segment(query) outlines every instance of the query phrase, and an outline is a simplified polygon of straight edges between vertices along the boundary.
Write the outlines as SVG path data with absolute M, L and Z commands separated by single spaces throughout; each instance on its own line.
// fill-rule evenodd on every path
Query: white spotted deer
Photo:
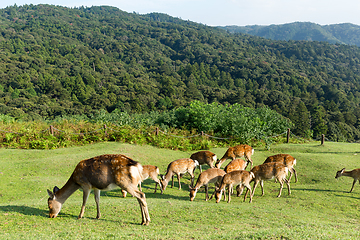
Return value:
M 155 189 L 154 193 L 156 193 L 158 184 L 160 187 L 161 193 L 163 193 L 161 185 L 160 179 L 158 179 L 158 175 L 160 174 L 159 168 L 157 166 L 149 165 L 143 165 L 142 177 L 142 181 L 140 182 L 139 183 L 139 187 L 140 191 L 142 191 L 141 184 L 141 182 L 149 178 L 150 177 L 156 183 L 155 185 Z M 123 197 L 125 198 L 127 193 L 126 191 L 122 190 Z
M 248 164 L 248 162 L 242 159 L 237 158 L 237 159 L 232 160 L 224 169 L 225 172 L 228 173 L 237 170 L 245 170 Z M 239 184 L 236 189 L 237 191 L 237 196 L 240 196 L 242 192 L 241 186 Z M 232 195 L 233 192 L 233 189 L 230 189 Z
M 254 154 L 254 150 L 251 146 L 243 144 L 242 144 L 232 147 L 228 148 L 228 149 L 222 158 L 217 161 L 215 165 L 215 167 L 220 168 L 221 164 L 227 160 L 228 159 L 234 160 L 235 158 L 240 157 L 244 157 L 246 160 L 247 161 L 251 163 L 250 169 L 251 168 L 252 168 L 253 163 L 250 156 Z
M 161 180 L 160 181 L 162 190 L 164 191 L 170 180 L 171 178 L 172 180 L 172 188 L 174 185 L 174 175 L 176 175 L 178 180 L 179 187 L 179 191 L 181 189 L 181 185 L 180 180 L 181 176 L 186 173 L 189 173 L 191 177 L 191 187 L 193 187 L 194 177 L 194 172 L 196 168 L 199 164 L 198 161 L 190 159 L 191 158 L 182 158 L 184 159 L 179 159 L 172 162 L 168 165 L 166 174 L 164 175 L 159 175 L 161 176 Z
M 254 186 L 251 195 L 253 196 L 256 188 L 259 183 L 260 183 L 262 190 L 262 197 L 264 194 L 263 180 L 270 180 L 274 178 L 277 179 L 280 184 L 280 188 L 279 193 L 277 197 L 280 197 L 283 188 L 283 184 L 286 183 L 288 188 L 288 194 L 290 195 L 291 193 L 289 181 L 286 178 L 288 174 L 288 169 L 284 164 L 275 162 L 270 162 L 272 163 L 266 163 L 256 166 L 250 170 L 255 175 L 254 182 Z M 248 190 L 247 191 L 245 197 L 247 196 Z
M 78 217 L 79 219 L 83 217 L 87 200 L 92 188 L 94 191 L 95 199 L 97 210 L 97 214 L 96 219 L 101 217 L 99 204 L 100 194 L 100 190 L 110 190 L 117 186 L 128 192 L 138 200 L 142 215 L 142 225 L 148 225 L 150 222 L 150 218 L 146 201 L 145 194 L 138 190 L 137 186 L 141 180 L 142 167 L 141 164 L 121 154 L 110 154 L 108 155 L 103 155 L 80 161 L 75 168 L 72 174 L 64 186 L 60 189 L 55 186 L 53 191 L 47 190 L 49 197 L 48 201 L 49 213 L 49 218 L 55 218 L 59 213 L 65 201 L 77 190 L 81 188 L 83 191 L 83 202 L 80 213 Z
M 200 174 L 198 178 L 194 188 L 190 187 L 189 186 L 190 196 L 190 201 L 194 201 L 197 191 L 203 186 L 205 186 L 205 190 L 206 194 L 205 200 L 208 201 L 209 197 L 208 192 L 208 185 L 209 183 L 213 183 L 216 185 L 214 186 L 219 186 L 222 178 L 226 173 L 225 171 L 217 168 L 210 168 Z
M 296 159 L 292 156 L 288 154 L 278 154 L 276 155 L 270 156 L 263 162 L 265 163 L 274 162 L 278 162 L 282 163 L 289 169 L 290 175 L 288 181 L 290 182 L 291 179 L 293 174 L 295 175 L 295 184 L 297 181 L 297 175 L 296 171 L 294 167 L 296 164 Z
M 350 193 L 352 192 L 356 182 L 359 181 L 360 184 L 360 168 L 349 171 L 345 171 L 345 168 L 344 168 L 337 172 L 335 178 L 338 178 L 342 176 L 352 177 L 354 179 L 353 182 L 351 189 L 349 192 Z
M 245 186 L 248 189 L 246 190 L 251 192 L 251 188 L 250 183 L 254 178 L 255 177 L 253 173 L 245 170 L 235 170 L 224 175 L 221 182 L 220 187 L 216 189 L 214 195 L 215 195 L 216 203 L 220 202 L 223 191 L 225 196 L 225 189 L 227 185 L 228 187 L 228 203 L 230 203 L 233 186 L 240 186 L 241 194 Z M 250 195 L 250 204 L 252 201 L 252 195 Z M 246 196 L 245 194 L 244 201 L 246 201 L 247 194 Z
M 193 153 L 190 157 L 191 159 L 196 160 L 199 162 L 199 169 L 201 174 L 202 170 L 201 165 L 207 164 L 210 168 L 214 168 L 214 164 L 217 160 L 217 156 L 213 153 L 210 151 L 198 151 L 200 152 Z

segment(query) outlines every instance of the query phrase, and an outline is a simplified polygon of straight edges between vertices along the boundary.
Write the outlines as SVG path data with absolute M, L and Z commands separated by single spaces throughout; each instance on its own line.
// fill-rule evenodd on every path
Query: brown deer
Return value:
M 232 147 L 228 148 L 228 149 L 222 158 L 217 161 L 215 165 L 215 167 L 220 168 L 221 164 L 228 159 L 234 160 L 235 158 L 240 157 L 245 157 L 246 160 L 251 163 L 250 169 L 251 168 L 252 168 L 253 163 L 250 156 L 254 154 L 254 150 L 251 146 L 243 144 Z
M 274 178 L 278 180 L 280 184 L 280 188 L 279 193 L 277 197 L 280 197 L 281 195 L 282 190 L 284 182 L 287 184 L 288 190 L 288 194 L 290 195 L 291 193 L 289 181 L 286 178 L 288 173 L 288 169 L 284 164 L 275 162 L 270 162 L 272 163 L 266 163 L 256 166 L 250 170 L 255 176 L 254 181 L 254 185 L 251 196 L 252 195 L 253 196 L 259 181 L 262 189 L 262 197 L 264 194 L 263 181 L 266 180 L 270 180 Z M 245 197 L 247 196 L 248 190 L 247 191 Z
M 160 172 L 158 167 L 157 166 L 149 165 L 143 165 L 142 177 L 142 181 L 140 182 L 139 183 L 139 187 L 140 191 L 142 191 L 141 184 L 141 182 L 149 178 L 149 177 L 156 182 L 154 194 L 157 190 L 157 185 L 159 185 L 160 187 L 161 193 L 163 193 L 161 186 L 160 180 L 159 181 L 158 176 Z M 121 190 L 124 198 L 125 198 L 127 193 L 125 190 Z
M 350 191 L 348 192 L 350 193 L 352 192 L 355 184 L 359 179 L 359 184 L 360 182 L 360 167 L 359 169 L 355 169 L 350 171 L 345 171 L 345 168 L 343 168 L 343 169 L 337 172 L 335 178 L 340 178 L 338 177 L 345 176 L 352 177 L 354 180 Z
M 297 175 L 296 171 L 294 167 L 296 164 L 296 159 L 292 156 L 288 154 L 278 154 L 276 155 L 270 156 L 263 162 L 265 163 L 274 162 L 278 162 L 282 163 L 287 167 L 288 167 L 290 174 L 290 176 L 288 180 L 290 183 L 291 178 L 294 173 L 295 177 L 295 182 L 297 182 Z
M 200 174 L 198 178 L 194 188 L 189 187 L 190 195 L 190 201 L 194 201 L 197 191 L 203 186 L 205 186 L 205 190 L 206 194 L 205 200 L 208 201 L 209 197 L 208 192 L 208 184 L 211 183 L 215 183 L 215 185 L 219 185 L 221 181 L 222 177 L 227 173 L 225 171 L 217 168 L 210 168 Z
M 199 162 L 199 169 L 201 174 L 202 170 L 201 165 L 207 164 L 210 168 L 214 168 L 214 164 L 217 160 L 217 156 L 213 153 L 209 151 L 198 151 L 200 152 L 193 153 L 190 157 L 191 159 L 196 160 Z
M 240 191 L 241 189 L 240 196 L 245 186 L 248 189 L 246 190 L 251 192 L 251 189 L 250 182 L 255 178 L 254 173 L 244 170 L 237 170 L 230 172 L 223 176 L 220 186 L 220 187 L 215 190 L 215 198 L 217 203 L 220 202 L 221 196 L 224 191 L 225 191 L 225 188 L 228 184 L 228 203 L 230 203 L 233 186 L 240 185 Z M 250 195 L 250 204 L 252 201 L 252 195 Z M 244 202 L 246 199 L 247 193 L 244 198 Z
M 110 154 L 108 155 L 103 155 L 80 161 L 76 166 L 74 171 L 64 186 L 60 189 L 55 186 L 52 192 L 47 190 L 49 197 L 48 201 L 49 213 L 49 218 L 55 218 L 59 213 L 64 203 L 74 192 L 80 188 L 83 190 L 83 202 L 80 213 L 78 217 L 79 219 L 83 217 L 87 200 L 91 190 L 94 190 L 95 199 L 97 210 L 97 214 L 96 219 L 101 217 L 99 205 L 100 193 L 101 190 L 110 190 L 117 186 L 128 192 L 138 200 L 142 215 L 142 225 L 148 225 L 150 222 L 150 218 L 145 197 L 145 194 L 138 190 L 137 186 L 141 180 L 142 166 L 137 162 L 124 155 L 118 154 Z
M 248 162 L 242 159 L 235 159 L 231 161 L 224 169 L 225 172 L 227 173 L 237 170 L 245 170 L 248 164 Z
M 191 178 L 191 187 L 193 187 L 194 176 L 194 172 L 196 168 L 199 164 L 198 161 L 190 159 L 191 158 L 182 158 L 184 159 L 179 159 L 172 162 L 168 165 L 166 174 L 165 175 L 160 175 L 161 177 L 160 183 L 163 191 L 165 190 L 167 185 L 171 178 L 172 180 L 172 188 L 174 185 L 174 175 L 176 175 L 178 180 L 179 188 L 180 191 L 181 187 L 180 179 L 182 175 L 188 172 L 190 174 Z

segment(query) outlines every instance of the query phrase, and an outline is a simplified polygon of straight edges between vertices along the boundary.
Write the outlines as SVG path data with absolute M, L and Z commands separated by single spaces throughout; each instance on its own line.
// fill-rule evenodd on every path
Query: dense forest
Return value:
M 264 26 L 260 25 L 238 26 L 221 26 L 220 28 L 224 29 L 232 33 L 244 33 L 248 34 L 262 37 L 274 40 L 295 40 L 318 41 L 325 41 L 331 43 L 337 43 L 360 46 L 360 26 L 354 24 L 348 23 L 325 25 L 320 25 L 315 23 L 307 22 L 294 22 L 285 24 Z
M 291 120 L 294 125 L 292 132 L 300 136 L 317 138 L 322 134 L 335 141 L 356 141 L 360 139 L 360 74 L 360 49 L 356 46 L 309 41 L 277 41 L 239 33 L 232 34 L 222 29 L 179 19 L 164 14 L 152 13 L 143 15 L 125 12 L 113 7 L 102 6 L 71 8 L 49 5 L 31 5 L 20 6 L 15 5 L 0 10 L 0 113 L 26 120 L 49 119 L 69 115 L 92 115 L 101 109 L 110 112 L 116 110 L 131 113 L 142 113 L 154 111 L 166 111 L 185 106 L 194 101 L 227 105 L 239 104 L 245 107 L 258 108 L 266 106 Z

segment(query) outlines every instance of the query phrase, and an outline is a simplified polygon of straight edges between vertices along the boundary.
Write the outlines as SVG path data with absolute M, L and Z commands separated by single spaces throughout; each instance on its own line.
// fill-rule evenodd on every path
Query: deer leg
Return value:
M 255 180 L 254 182 L 254 186 L 252 192 L 252 196 L 253 196 L 256 188 L 260 180 Z
M 202 168 L 200 164 L 199 163 L 199 167 L 198 165 L 200 172 L 201 174 L 202 172 Z
M 287 184 L 288 190 L 288 195 L 292 194 L 291 193 L 290 187 L 290 183 L 285 177 L 285 183 Z
M 244 203 L 246 200 L 248 190 L 250 192 L 251 192 L 251 188 L 250 184 L 243 184 L 242 187 L 243 190 L 245 186 L 247 189 L 246 193 L 244 197 Z M 252 201 L 252 196 L 250 193 L 250 199 L 249 203 L 253 202 Z
M 139 183 L 139 190 L 142 191 L 141 184 L 141 180 Z
M 230 203 L 231 199 L 231 195 L 233 187 L 233 185 L 231 184 L 229 184 L 228 189 L 228 203 Z
M 172 175 L 172 186 L 171 186 L 173 189 L 174 185 L 174 175 Z M 178 178 L 179 178 L 179 177 L 178 176 Z
M 293 168 L 292 169 L 295 176 L 295 184 L 298 180 L 296 170 Z
M 90 193 L 91 189 L 90 187 L 84 187 L 82 188 L 83 190 L 83 202 L 80 213 L 78 217 L 78 219 L 82 218 L 84 214 L 85 208 L 86 203 Z
M 127 191 L 135 197 L 136 197 L 139 203 L 142 215 L 142 220 L 141 225 L 149 225 L 150 221 L 150 218 L 148 210 L 146 201 L 145 194 L 137 190 L 131 189 L 133 188 L 128 188 Z
M 352 185 L 352 187 L 349 193 L 351 193 L 352 192 L 354 187 L 357 180 L 355 178 Z
M 191 186 L 193 189 L 194 177 L 194 171 L 191 173 L 190 171 L 189 173 L 191 176 Z M 195 169 L 194 168 L 194 170 L 195 170 Z
M 207 185 L 203 185 L 205 186 L 205 190 L 206 194 L 205 201 L 208 201 L 209 197 L 208 192 L 208 185 L 206 184 Z
M 283 190 L 283 185 L 284 181 L 282 179 L 278 179 L 278 180 L 280 184 L 280 188 L 279 193 L 277 197 L 280 197 L 281 196 L 282 188 Z
M 262 191 L 262 196 L 264 196 L 264 181 L 262 180 L 261 179 L 260 184 Z
M 181 175 L 179 174 L 177 174 L 178 183 L 179 187 L 179 190 L 181 190 L 181 185 L 180 181 Z M 192 188 L 192 183 L 191 186 Z
M 94 194 L 97 210 L 97 214 L 96 218 L 99 219 L 101 216 L 99 203 L 100 199 L 100 190 L 98 189 L 94 189 Z

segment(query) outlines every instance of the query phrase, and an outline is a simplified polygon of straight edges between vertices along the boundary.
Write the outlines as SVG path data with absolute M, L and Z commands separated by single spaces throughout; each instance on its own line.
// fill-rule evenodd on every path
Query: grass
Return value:
M 266 157 L 278 153 L 288 153 L 296 157 L 299 182 L 294 184 L 294 176 L 291 185 L 292 193 L 289 197 L 285 186 L 281 198 L 276 198 L 280 184 L 270 181 L 265 182 L 265 195 L 261 197 L 261 187 L 257 188 L 252 203 L 243 202 L 243 196 L 239 198 L 233 196 L 230 204 L 223 201 L 216 204 L 214 199 L 208 202 L 204 202 L 205 196 L 203 187 L 197 195 L 194 202 L 190 202 L 188 193 L 189 175 L 182 177 L 182 190 L 177 190 L 177 180 L 173 189 L 169 185 L 163 194 L 153 193 L 155 184 L 152 180 L 147 180 L 142 184 L 143 190 L 146 194 L 151 220 L 150 226 L 140 226 L 141 215 L 138 203 L 133 197 L 122 198 L 120 189 L 101 193 L 101 205 L 102 219 L 96 220 L 96 209 L 92 194 L 89 199 L 83 220 L 77 220 L 82 201 L 82 191 L 77 191 L 66 201 L 58 218 L 48 219 L 47 198 L 46 188 L 51 190 L 55 185 L 62 187 L 70 176 L 75 166 L 80 160 L 106 153 L 122 153 L 144 164 L 157 165 L 163 174 L 169 162 L 179 158 L 190 156 L 190 152 L 175 151 L 147 146 L 132 145 L 112 142 L 84 146 L 50 150 L 34 150 L 0 149 L 0 239 L 181 239 L 358 239 L 360 235 L 360 185 L 356 185 L 353 192 L 349 193 L 353 179 L 346 177 L 335 179 L 335 172 L 346 166 L 347 170 L 359 168 L 360 149 L 358 144 L 326 143 L 323 147 L 318 143 L 273 145 L 270 151 L 263 148 L 256 148 L 253 160 L 255 165 L 261 164 Z M 221 157 L 227 149 L 224 148 L 210 149 Z M 210 194 L 214 191 L 211 185 Z M 196 179 L 199 173 L 197 169 Z

